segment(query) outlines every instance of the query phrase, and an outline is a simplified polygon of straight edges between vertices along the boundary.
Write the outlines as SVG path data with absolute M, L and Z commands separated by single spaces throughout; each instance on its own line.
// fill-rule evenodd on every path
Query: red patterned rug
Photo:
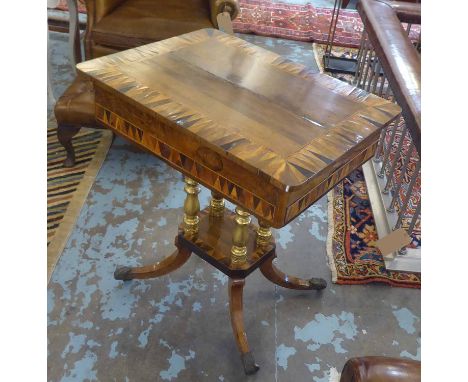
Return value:
M 329 229 L 327 243 L 327 250 L 332 276 L 332 282 L 339 284 L 364 284 L 376 282 L 384 283 L 394 286 L 412 288 L 421 288 L 421 273 L 391 271 L 387 270 L 382 256 L 378 249 L 372 245 L 378 237 L 362 170 L 358 169 L 347 177 L 328 194 L 328 209 Z M 391 150 L 390 162 L 397 156 L 397 166 L 395 172 L 394 183 L 403 175 L 402 188 L 399 197 L 403 200 L 418 159 L 416 152 L 412 157 L 406 171 L 402 171 L 403 161 L 410 146 L 409 140 L 405 138 L 401 152 L 397 152 L 398 141 L 401 137 L 401 123 Z M 407 228 L 412 214 L 421 196 L 421 185 L 419 177 L 412 193 L 409 205 L 402 223 L 402 228 Z M 340 57 L 351 57 L 357 54 L 357 49 L 341 48 L 334 48 L 332 55 Z M 412 247 L 417 247 L 421 245 L 421 227 L 419 219 L 412 234 Z M 325 47 L 314 43 L 314 52 L 319 69 L 323 72 L 322 59 Z M 351 82 L 353 76 L 339 74 L 334 76 L 346 82 Z M 385 138 L 390 140 L 390 133 Z
M 311 4 L 289 4 L 264 0 L 239 0 L 241 13 L 233 23 L 236 32 L 245 33 L 251 33 L 268 36 L 304 41 L 326 42 L 328 35 L 331 19 L 332 9 L 315 7 Z M 341 10 L 335 37 L 335 43 L 344 46 L 358 46 L 360 41 L 362 29 L 362 23 L 357 12 L 353 10 Z
M 269 0 L 239 0 L 240 14 L 233 23 L 235 32 L 244 33 L 250 33 L 267 36 L 304 41 L 326 42 L 331 18 L 332 9 L 315 7 L 311 4 L 296 4 L 276 2 Z M 362 23 L 357 12 L 353 10 L 341 10 L 335 38 L 335 43 L 342 46 L 358 46 L 361 39 Z M 61 0 L 56 9 L 68 10 L 67 0 Z M 78 0 L 78 8 L 81 13 L 86 13 L 86 8 L 83 0 Z

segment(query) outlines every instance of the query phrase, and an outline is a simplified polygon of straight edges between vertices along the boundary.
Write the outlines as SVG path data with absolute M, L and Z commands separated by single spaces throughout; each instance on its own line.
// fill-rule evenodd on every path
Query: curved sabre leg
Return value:
M 140 267 L 129 267 L 123 266 L 116 269 L 114 273 L 114 278 L 117 280 L 121 280 L 144 279 L 158 277 L 169 273 L 175 270 L 181 266 L 187 261 L 191 254 L 189 249 L 181 247 L 180 249 L 176 250 L 173 254 L 154 264 Z
M 243 288 L 245 283 L 244 279 L 233 279 L 229 278 L 229 295 L 230 309 L 231 323 L 238 348 L 241 354 L 241 359 L 244 367 L 245 375 L 253 374 L 258 371 L 259 367 L 255 362 L 253 355 L 250 351 L 244 326 L 243 313 Z
M 260 267 L 261 272 L 267 279 L 276 284 L 282 287 L 291 289 L 304 290 L 321 290 L 327 287 L 327 282 L 323 279 L 319 278 L 303 279 L 296 277 L 287 275 L 276 267 L 273 263 L 273 261 L 276 257 L 276 253 L 263 263 Z

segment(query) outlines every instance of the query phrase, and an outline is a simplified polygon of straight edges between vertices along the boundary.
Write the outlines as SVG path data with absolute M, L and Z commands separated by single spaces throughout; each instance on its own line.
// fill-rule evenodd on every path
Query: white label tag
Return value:
M 229 12 L 222 12 L 224 13 L 220 13 L 217 15 L 218 29 L 228 34 L 234 34 L 233 30 L 232 23 Z
M 399 250 L 403 247 L 411 243 L 411 238 L 403 228 L 399 228 L 388 235 L 384 237 L 373 243 L 374 246 L 378 247 L 383 256 L 390 254 Z

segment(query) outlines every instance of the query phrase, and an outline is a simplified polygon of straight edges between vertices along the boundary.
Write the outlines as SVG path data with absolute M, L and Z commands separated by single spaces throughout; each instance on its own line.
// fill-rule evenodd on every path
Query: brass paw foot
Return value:
M 327 284 L 325 280 L 320 278 L 316 278 L 304 279 L 293 276 L 288 275 L 283 272 L 274 265 L 273 261 L 276 255 L 274 255 L 266 261 L 259 267 L 263 275 L 269 280 L 277 285 L 286 288 L 300 290 L 321 290 L 326 288 Z
M 243 364 L 244 370 L 246 375 L 251 375 L 256 373 L 259 369 L 259 367 L 255 362 L 252 352 L 247 352 L 249 353 L 241 354 L 241 359 Z
M 132 270 L 132 268 L 125 266 L 121 266 L 116 269 L 114 273 L 114 279 L 118 280 L 129 281 L 127 280 L 132 280 L 131 274 Z
M 327 283 L 324 279 L 320 278 L 312 278 L 308 280 L 308 281 L 310 288 L 316 290 L 322 290 L 326 288 L 327 287 Z

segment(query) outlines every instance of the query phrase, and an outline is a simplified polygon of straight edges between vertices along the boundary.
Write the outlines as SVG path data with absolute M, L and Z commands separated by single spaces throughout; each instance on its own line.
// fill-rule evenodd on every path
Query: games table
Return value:
M 401 110 L 397 105 L 323 74 L 314 73 L 305 67 L 236 37 L 213 29 L 205 29 L 78 64 L 79 74 L 91 77 L 95 91 L 95 114 L 97 119 L 115 132 L 154 154 L 185 175 L 184 217 L 175 238 L 176 252 L 156 264 L 133 268 L 120 266 L 113 275 L 120 280 L 143 279 L 164 275 L 180 267 L 194 252 L 229 277 L 229 296 L 231 323 L 246 374 L 256 373 L 258 368 L 250 351 L 244 327 L 242 295 L 245 278 L 257 268 L 272 282 L 283 287 L 295 289 L 318 290 L 326 287 L 326 281 L 317 277 L 306 280 L 286 275 L 274 265 L 275 244 L 270 227 L 281 228 L 300 214 L 347 175 L 372 157 L 381 131 L 399 115 Z M 198 199 L 199 183 L 212 190 L 211 204 L 201 211 Z M 224 197 L 236 205 L 235 213 L 224 208 Z M 250 214 L 258 217 L 259 227 L 252 225 Z

